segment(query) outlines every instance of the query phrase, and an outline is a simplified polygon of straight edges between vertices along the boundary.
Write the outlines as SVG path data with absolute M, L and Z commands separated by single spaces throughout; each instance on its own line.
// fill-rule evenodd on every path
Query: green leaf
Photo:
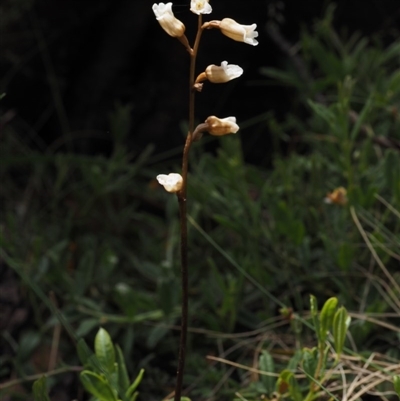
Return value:
M 319 343 L 320 341 L 320 327 L 318 317 L 318 306 L 316 297 L 314 295 L 310 295 L 310 310 L 314 325 L 314 329 L 317 336 Z
M 110 336 L 106 330 L 101 327 L 96 335 L 94 344 L 95 350 L 95 354 L 102 365 L 106 368 L 108 372 L 112 373 L 115 369 L 115 353 L 113 344 Z
M 293 241 L 296 246 L 300 246 L 303 241 L 306 232 L 305 227 L 301 220 L 294 219 L 289 223 L 288 228 L 289 228 L 288 233 L 288 237 Z
M 154 348 L 161 339 L 169 332 L 169 328 L 162 324 L 158 324 L 160 325 L 157 325 L 151 330 L 149 336 L 148 334 L 146 345 L 150 348 Z
M 95 354 L 91 350 L 83 339 L 79 339 L 77 345 L 77 350 L 78 356 L 82 364 L 88 369 L 101 373 L 108 374 L 103 365 L 99 361 Z
M 121 348 L 117 345 L 115 346 L 116 352 L 117 367 L 118 373 L 118 381 L 119 389 L 121 393 L 125 393 L 127 390 L 129 386 L 129 378 L 123 354 Z
M 351 141 L 352 140 L 354 140 L 358 134 L 359 131 L 361 126 L 364 122 L 373 104 L 373 95 L 371 94 L 368 99 L 361 112 L 356 121 L 350 134 Z
M 235 221 L 226 216 L 219 214 L 213 214 L 213 218 L 217 223 L 223 227 L 227 228 L 237 232 L 240 232 L 241 228 L 239 224 Z
M 37 332 L 29 330 L 25 333 L 22 336 L 19 342 L 18 347 L 18 353 L 17 357 L 20 361 L 24 361 L 28 359 L 29 357 L 38 346 L 41 342 L 41 338 L 39 332 Z
M 311 100 L 308 100 L 308 104 L 317 115 L 327 122 L 330 127 L 332 127 L 335 123 L 335 114 L 325 106 L 322 105 Z
M 81 321 L 76 331 L 76 335 L 79 337 L 83 337 L 87 335 L 93 328 L 98 327 L 99 323 L 99 319 L 97 318 L 89 318 Z
M 299 386 L 297 380 L 293 375 L 290 379 L 289 384 L 289 393 L 293 401 L 303 401 L 304 399 Z
M 85 341 L 84 339 L 79 339 L 77 343 L 77 352 L 80 362 L 84 365 L 86 365 L 90 356 L 92 355 L 92 353 Z
M 289 386 L 289 381 L 290 379 L 293 375 L 293 373 L 287 370 L 283 370 L 280 374 L 277 381 L 276 386 L 276 391 L 280 394 L 282 394 L 287 393 Z
M 346 337 L 347 330 L 350 324 L 351 319 L 348 314 L 346 309 L 342 305 L 336 312 L 334 316 L 333 323 L 333 330 L 334 346 L 335 350 L 339 357 L 343 350 L 343 348 Z
M 298 383 L 293 373 L 287 370 L 283 370 L 280 375 L 277 381 L 276 386 L 276 390 L 279 394 L 283 394 L 289 392 L 290 396 L 293 401 L 303 401 L 303 397 L 300 390 Z
M 132 396 L 129 401 L 136 401 L 137 398 L 139 394 L 140 393 L 136 391 Z
M 400 161 L 398 156 L 398 152 L 394 150 L 387 150 L 384 165 L 384 173 L 383 175 L 387 188 L 392 188 L 395 198 L 399 203 L 400 197 L 400 186 L 397 184 L 400 180 Z
M 47 393 L 46 377 L 44 376 L 34 382 L 33 385 L 33 391 L 34 401 L 50 401 L 50 399 Z
M 269 352 L 265 350 L 263 350 L 260 356 L 259 361 L 259 369 L 262 371 L 270 373 L 274 373 L 275 372 L 275 368 L 273 359 Z M 272 376 L 262 375 L 261 377 L 261 381 L 262 383 L 265 387 L 267 391 L 269 396 L 272 394 L 275 388 L 275 378 Z
M 399 398 L 400 398 L 400 376 L 394 376 L 393 379 L 394 389 Z
M 314 376 L 318 362 L 318 351 L 315 347 L 311 349 L 305 348 L 303 350 L 303 368 L 304 370 L 309 376 L 314 377 Z
M 101 401 L 117 401 L 117 398 L 114 392 L 110 386 L 103 377 L 93 372 L 85 370 L 80 373 L 80 379 L 83 385 L 88 392 L 92 395 L 96 397 Z
M 390 90 L 394 93 L 399 93 L 400 91 L 400 70 L 396 70 L 391 76 L 389 80 L 389 90 Z
M 135 380 L 126 392 L 126 396 L 127 398 L 131 397 L 140 383 L 143 377 L 145 371 L 143 370 L 145 369 L 141 369 L 138 375 Z
M 337 256 L 337 260 L 338 264 L 341 269 L 341 270 L 346 272 L 349 271 L 349 270 L 354 259 L 354 250 L 352 245 L 346 242 L 339 246 L 339 251 Z
M 297 350 L 289 361 L 287 366 L 287 370 L 292 371 L 296 371 L 296 370 L 302 359 L 303 355 L 302 350 Z
M 327 300 L 324 305 L 321 311 L 319 319 L 320 323 L 320 342 L 323 343 L 325 342 L 328 332 L 332 325 L 334 317 L 335 312 L 337 307 L 338 301 L 336 297 L 332 297 Z

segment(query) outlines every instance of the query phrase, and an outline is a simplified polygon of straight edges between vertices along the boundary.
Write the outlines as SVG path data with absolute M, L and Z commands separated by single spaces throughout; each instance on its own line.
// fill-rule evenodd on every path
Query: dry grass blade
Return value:
M 352 312 L 348 314 L 351 316 L 351 317 L 370 322 L 382 327 L 384 327 L 390 330 L 400 333 L 400 328 L 396 326 L 386 322 L 376 319 L 365 314 L 354 313 Z
M 400 212 L 397 210 L 388 202 L 383 198 L 380 195 L 376 194 L 375 197 L 382 203 L 394 214 L 399 218 L 400 218 Z
M 366 233 L 361 224 L 355 211 L 354 207 L 350 207 L 350 210 L 353 220 L 357 227 L 367 246 L 378 265 L 389 281 L 391 283 L 397 294 L 400 294 L 400 287 L 381 260 L 371 243 Z M 396 305 L 400 308 L 400 301 L 391 290 L 389 293 Z
M 375 396 L 383 397 L 382 400 L 384 399 L 383 393 L 377 390 L 377 386 L 385 382 L 392 383 L 393 374 L 398 374 L 400 371 L 400 364 L 396 363 L 395 364 L 384 355 L 374 353 L 363 363 L 361 357 L 341 356 L 342 363 L 348 367 L 351 372 L 352 377 L 351 382 L 346 391 L 344 392 L 342 401 L 355 401 L 365 394 L 371 394 L 373 389 Z M 345 386 L 343 386 L 344 391 Z M 386 392 L 391 394 L 391 392 Z
M 216 357 L 209 355 L 206 358 L 209 360 L 220 362 L 238 368 L 246 370 L 250 372 L 255 373 L 266 376 L 279 377 L 279 374 L 275 373 L 267 372 L 241 364 L 233 362 L 223 358 Z

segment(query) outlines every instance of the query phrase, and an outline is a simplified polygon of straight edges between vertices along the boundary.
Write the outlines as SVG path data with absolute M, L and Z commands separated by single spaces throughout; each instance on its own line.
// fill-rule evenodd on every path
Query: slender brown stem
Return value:
M 182 293 L 181 330 L 176 385 L 175 390 L 174 401 L 181 401 L 181 396 L 184 368 L 185 364 L 188 318 L 188 256 L 187 213 L 187 185 L 188 163 L 189 152 L 193 137 L 194 127 L 195 92 L 194 88 L 196 59 L 202 31 L 202 16 L 199 14 L 198 25 L 198 29 L 193 50 L 190 54 L 189 94 L 189 130 L 184 147 L 182 161 L 182 175 L 183 181 L 181 190 L 177 193 L 180 213 L 181 248 L 181 277 Z
M 189 131 L 186 141 L 183 154 L 183 160 L 182 171 L 183 183 L 181 191 L 178 193 L 178 197 L 180 217 L 180 222 L 181 242 L 180 246 L 181 256 L 181 274 L 182 296 L 181 319 L 181 330 L 179 347 L 179 351 L 176 386 L 175 389 L 174 401 L 180 401 L 181 397 L 182 386 L 186 352 L 187 327 L 188 325 L 188 255 L 187 232 L 187 225 L 186 184 L 188 164 L 188 155 L 192 139 L 191 133 Z

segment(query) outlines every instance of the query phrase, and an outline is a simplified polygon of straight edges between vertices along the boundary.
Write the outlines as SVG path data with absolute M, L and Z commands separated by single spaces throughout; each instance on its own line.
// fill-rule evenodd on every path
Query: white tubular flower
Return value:
M 209 0 L 192 0 L 190 10 L 194 13 L 198 15 L 203 14 L 209 14 L 212 12 L 212 8 L 210 4 L 209 5 Z
M 236 41 L 243 42 L 254 46 L 258 45 L 258 41 L 254 38 L 258 37 L 258 32 L 255 30 L 257 26 L 256 24 L 248 25 L 242 25 L 238 23 L 232 19 L 228 18 L 225 18 L 220 22 L 219 27 L 222 33 L 228 37 Z
M 183 36 L 185 31 L 185 27 L 183 23 L 174 16 L 172 9 L 172 3 L 170 2 L 166 4 L 163 3 L 155 4 L 154 3 L 152 8 L 157 20 L 161 26 L 170 36 L 179 38 Z
M 166 191 L 172 193 L 174 193 L 179 192 L 182 187 L 183 181 L 183 179 L 181 175 L 176 173 L 171 173 L 167 175 L 163 174 L 157 175 L 156 179 L 159 183 L 159 184 L 163 185 Z
M 221 136 L 233 133 L 235 133 L 239 130 L 239 126 L 236 123 L 236 117 L 229 117 L 221 119 L 214 116 L 209 116 L 204 123 L 208 125 L 207 130 L 211 135 L 217 136 Z
M 223 61 L 220 66 L 213 65 L 209 65 L 206 69 L 205 74 L 208 80 L 213 83 L 224 83 L 236 78 L 237 78 L 243 74 L 243 69 L 237 65 L 230 65 L 227 61 Z

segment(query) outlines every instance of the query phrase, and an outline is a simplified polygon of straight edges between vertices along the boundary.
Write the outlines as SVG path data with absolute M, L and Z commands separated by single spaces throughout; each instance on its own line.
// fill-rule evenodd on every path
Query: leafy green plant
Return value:
M 131 384 L 122 351 L 119 346 L 112 343 L 110 336 L 105 329 L 100 328 L 96 335 L 94 344 L 95 354 L 89 353 L 87 347 L 83 341 L 78 342 L 78 353 L 85 368 L 80 372 L 80 380 L 87 392 L 93 396 L 95 401 L 135 401 L 140 393 L 136 390 L 144 376 L 144 369 L 141 369 L 138 375 Z M 33 383 L 33 393 L 35 401 L 49 401 L 46 388 L 46 379 L 43 377 Z
M 101 328 L 96 335 L 94 344 L 96 363 L 94 363 L 93 356 L 87 357 L 84 353 L 82 349 L 78 351 L 85 368 L 80 374 L 80 379 L 86 390 L 100 401 L 135 401 L 140 393 L 136 390 L 142 379 L 144 372 L 142 368 L 138 375 L 132 383 L 130 382 L 121 348 L 117 345 L 114 346 L 108 333 L 105 329 Z
M 249 390 L 243 392 L 247 398 L 255 391 L 259 395 L 263 395 L 277 400 L 289 399 L 295 401 L 320 399 L 325 392 L 332 396 L 326 385 L 329 381 L 333 381 L 338 374 L 335 370 L 339 363 L 340 357 L 343 351 L 344 343 L 351 320 L 346 309 L 343 307 L 337 308 L 338 298 L 332 297 L 325 302 L 321 311 L 318 310 L 316 297 L 310 296 L 310 309 L 313 331 L 317 340 L 317 346 L 310 348 L 304 347 L 296 351 L 283 370 L 276 374 L 278 367 L 274 363 L 272 355 L 264 349 L 260 354 L 258 366 L 261 374 L 260 381 L 253 384 Z M 292 316 L 292 320 L 300 317 Z
M 393 380 L 394 386 L 394 390 L 395 388 L 396 393 L 399 397 L 400 399 L 400 376 L 394 376 Z
M 364 367 L 364 371 L 355 370 L 355 366 L 344 370 L 349 358 L 344 354 L 350 350 L 344 347 L 346 337 L 350 334 L 349 330 L 351 319 L 349 313 L 343 306 L 338 307 L 338 299 L 334 297 L 327 300 L 319 312 L 316 298 L 310 295 L 310 311 L 313 333 L 316 340 L 316 345 L 310 348 L 306 347 L 296 349 L 286 366 L 281 363 L 277 364 L 274 360 L 274 356 L 279 358 L 279 352 L 262 350 L 259 357 L 258 364 L 259 381 L 255 381 L 247 388 L 240 392 L 241 399 L 255 400 L 259 397 L 269 400 L 289 400 L 298 401 L 322 399 L 341 400 L 342 394 L 346 394 L 347 399 L 355 400 L 373 386 L 382 385 L 390 392 L 398 392 L 398 376 L 393 376 L 390 371 L 386 372 L 380 363 L 373 364 L 370 371 L 366 369 L 367 365 L 365 358 L 350 351 L 350 359 L 355 360 L 359 358 Z M 374 382 L 373 378 L 377 370 L 380 372 L 380 380 Z M 396 365 L 390 365 L 389 370 L 396 369 Z M 300 319 L 294 313 L 291 319 Z M 365 375 L 365 379 L 360 379 L 360 375 Z M 367 388 L 363 385 L 368 382 Z M 351 383 L 350 387 L 345 383 Z

